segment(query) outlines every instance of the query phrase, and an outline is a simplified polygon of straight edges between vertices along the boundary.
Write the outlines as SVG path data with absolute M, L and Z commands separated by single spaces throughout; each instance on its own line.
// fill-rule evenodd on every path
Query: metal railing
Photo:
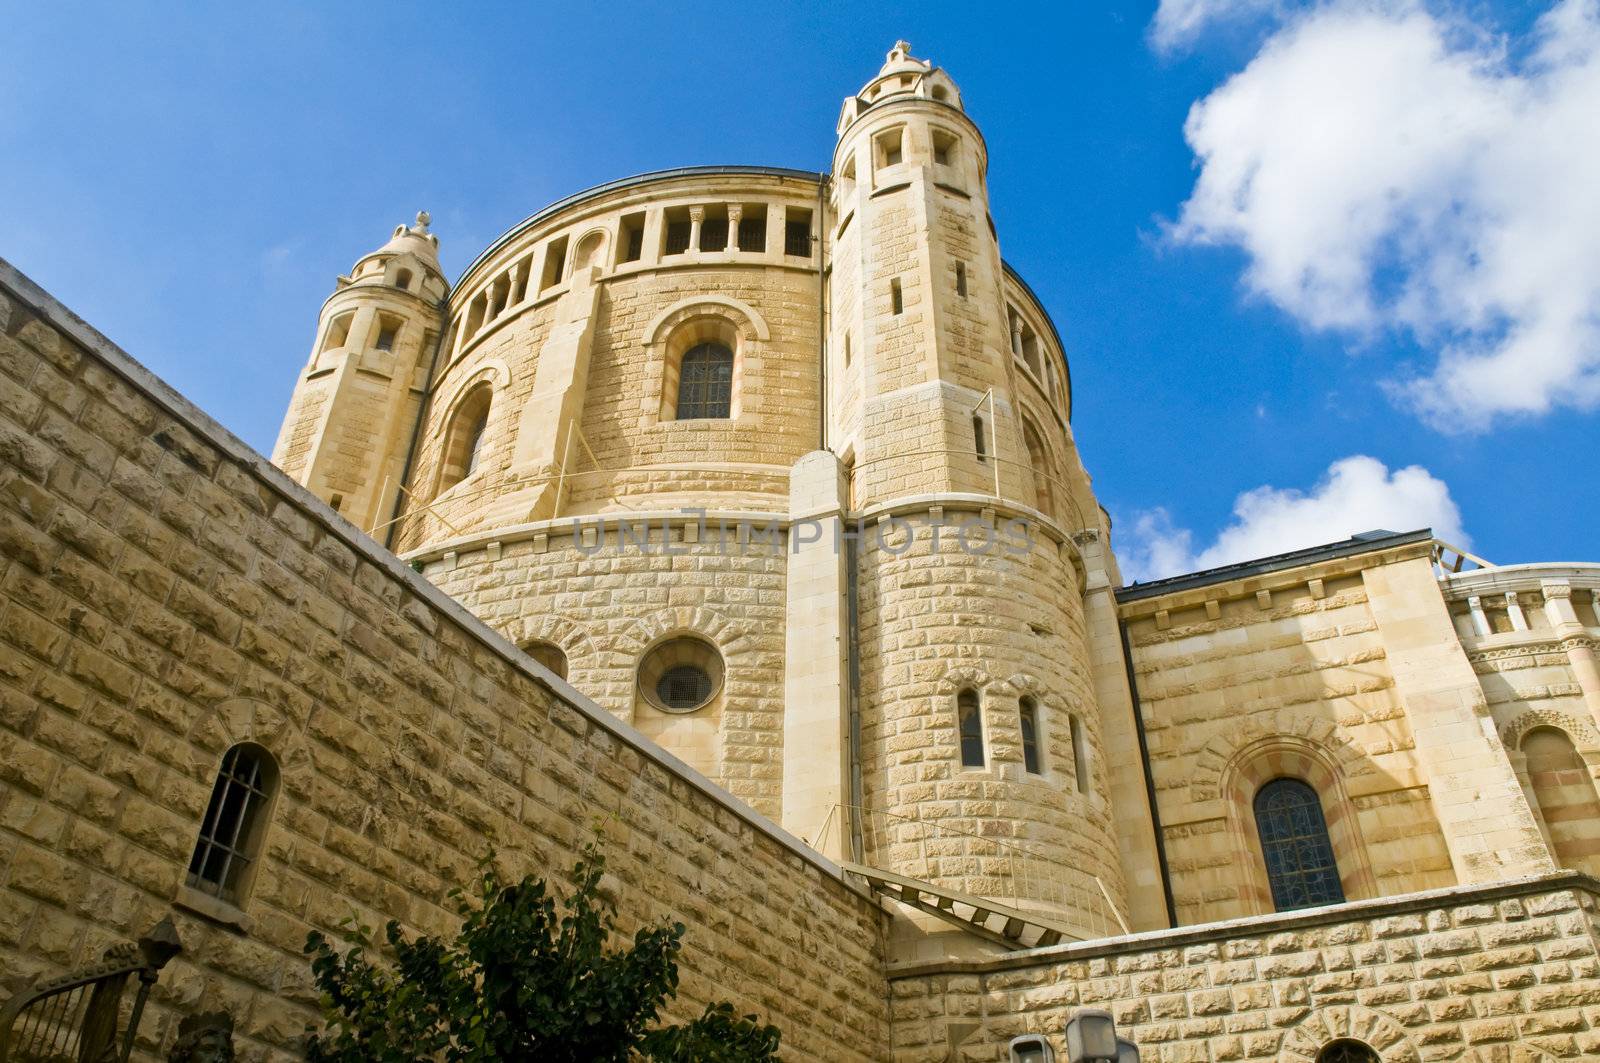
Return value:
M 149 993 L 167 962 L 183 948 L 170 919 L 164 919 L 136 943 L 122 943 L 108 948 L 99 964 L 21 990 L 0 1009 L 0 1063 L 126 1063 L 131 1053 Z M 118 1032 L 122 1011 L 122 998 L 130 977 L 137 975 L 139 987 L 120 1038 Z
M 957 828 L 938 820 L 849 805 L 834 806 L 820 831 L 816 845 L 822 848 L 832 830 L 847 830 L 852 818 L 859 824 L 863 842 L 860 863 L 1000 902 L 1022 911 L 1034 911 L 1080 929 L 1084 940 L 1130 933 L 1130 929 L 1101 879 L 1091 872 L 1071 866 L 1008 837 Z

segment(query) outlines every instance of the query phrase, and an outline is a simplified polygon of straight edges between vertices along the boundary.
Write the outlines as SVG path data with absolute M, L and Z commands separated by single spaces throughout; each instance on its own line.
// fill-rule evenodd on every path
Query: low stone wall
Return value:
M 1121 1033 L 1139 1044 L 1142 1059 L 1155 1063 L 1272 1060 L 1312 1063 L 1321 1047 L 1342 1036 L 1372 1044 L 1385 1063 L 1449 1060 L 1519 1061 L 1600 1058 L 1600 882 L 1581 874 L 1561 874 L 1482 887 L 1455 888 L 1304 912 L 1226 922 L 1018 953 L 992 960 L 891 967 L 891 1020 L 895 1061 L 1005 1061 L 1008 1040 L 1020 1034 L 1047 1034 L 1061 1056 L 1064 1021 L 1080 1006 L 1112 1011 Z
M 0 261 L 0 882 L 0 962 L 7 973 L 53 973 L 81 964 L 174 911 L 186 949 L 162 980 L 143 1031 L 147 1051 L 171 1040 L 178 1012 L 225 1005 L 238 1019 L 243 1060 L 287 1059 L 315 1011 L 302 944 L 311 928 L 332 932 L 345 917 L 444 932 L 454 923 L 446 891 L 467 880 L 491 841 L 513 869 L 555 873 L 567 868 L 595 822 L 602 821 L 623 931 L 667 915 L 688 924 L 677 1018 L 723 997 L 780 1025 L 789 1059 L 880 1060 L 888 1043 L 881 912 L 830 863 L 672 758 L 527 658 L 180 398 L 11 268 Z M 238 741 L 258 742 L 277 757 L 282 776 L 252 893 L 234 914 L 174 907 L 223 751 Z

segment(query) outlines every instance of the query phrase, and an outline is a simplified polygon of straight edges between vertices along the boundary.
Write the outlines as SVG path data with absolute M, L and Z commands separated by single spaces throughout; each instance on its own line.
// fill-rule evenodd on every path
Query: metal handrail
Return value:
M 0 1010 L 0 1063 L 126 1063 L 131 1053 L 148 995 L 162 968 L 183 948 L 170 918 L 165 918 L 136 943 L 121 943 L 108 948 L 99 964 L 49 980 L 16 993 Z M 139 986 L 120 1045 L 117 1030 L 122 995 L 130 977 L 137 974 Z
M 884 860 L 892 846 L 918 846 L 913 863 L 921 863 L 919 878 L 932 884 L 951 876 L 940 873 L 934 861 L 951 858 L 951 854 L 929 853 L 928 841 L 960 839 L 994 851 L 1003 862 L 1003 873 L 962 874 L 956 877 L 985 879 L 998 889 L 985 895 L 1022 910 L 1050 911 L 1059 917 L 1059 909 L 1077 914 L 1092 938 L 1130 932 L 1129 926 L 1100 877 L 1083 869 L 1069 867 L 1040 851 L 1008 839 L 989 836 L 924 819 L 883 810 L 840 804 L 832 810 L 822 826 L 817 843 L 820 848 L 836 818 L 842 831 L 846 815 L 854 815 L 864 826 L 866 852 L 859 855 L 863 864 L 875 866 L 874 860 Z M 913 839 L 896 839 L 889 836 L 891 827 L 920 828 Z M 908 864 L 902 857 L 886 861 L 902 869 Z M 981 856 L 985 854 L 966 852 L 960 857 Z

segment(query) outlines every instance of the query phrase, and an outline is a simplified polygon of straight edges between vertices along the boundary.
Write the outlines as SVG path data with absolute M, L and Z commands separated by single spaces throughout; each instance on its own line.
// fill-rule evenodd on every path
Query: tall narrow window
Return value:
M 1042 771 L 1039 744 L 1039 712 L 1036 700 L 1030 696 L 1023 696 L 1019 702 L 1019 720 L 1024 767 L 1026 772 L 1039 775 Z
M 890 281 L 892 313 L 899 316 L 903 311 L 903 298 L 901 281 L 896 277 Z
M 714 343 L 702 343 L 684 353 L 680 367 L 675 419 L 726 419 L 730 417 L 733 364 L 733 354 L 727 347 Z
M 874 139 L 881 167 L 894 166 L 900 164 L 903 158 L 903 128 L 896 128 L 880 134 Z
M 963 767 L 984 767 L 985 759 L 980 703 L 977 692 L 968 689 L 960 692 L 957 698 L 957 716 L 961 762 Z
M 619 243 L 620 251 L 619 262 L 636 262 L 642 257 L 644 233 L 645 217 L 644 213 L 636 213 L 622 217 L 621 226 L 621 237 Z
M 258 745 L 247 743 L 232 746 L 223 757 L 188 870 L 187 885 L 237 905 L 242 899 L 261 849 L 271 800 L 277 784 L 277 770 L 271 754 Z
M 957 262 L 956 267 L 956 288 L 958 296 L 966 298 L 968 294 L 967 281 L 967 276 L 965 264 Z
M 669 208 L 665 213 L 664 221 L 663 254 L 668 255 L 682 254 L 688 251 L 692 230 L 692 224 L 687 207 Z
M 785 224 L 785 251 L 786 255 L 809 258 L 812 254 L 812 210 L 792 207 L 786 209 Z
M 354 316 L 354 312 L 347 312 L 335 318 L 329 327 L 320 350 L 324 352 L 343 347 L 347 343 L 350 329 Z
M 564 275 L 565 263 L 568 245 L 568 237 L 562 237 L 547 244 L 540 292 L 560 283 Z
M 1284 911 L 1341 903 L 1345 899 L 1320 800 L 1314 789 L 1300 779 L 1280 778 L 1265 784 L 1254 799 L 1255 817 L 1275 908 Z
M 1029 418 L 1024 417 L 1023 422 L 1023 437 L 1033 475 L 1036 508 L 1047 516 L 1054 517 L 1051 487 L 1050 464 L 1041 437 Z
M 713 206 L 707 209 L 700 230 L 699 250 L 703 252 L 721 252 L 727 247 L 729 234 L 729 219 L 725 208 Z
M 1079 793 L 1088 793 L 1090 786 L 1090 771 L 1087 740 L 1081 721 L 1077 715 L 1069 715 L 1069 729 L 1074 761 L 1075 785 Z
M 742 252 L 765 252 L 766 245 L 767 214 L 765 204 L 745 205 L 737 230 L 738 249 Z
M 403 323 L 399 316 L 380 312 L 377 316 L 377 336 L 374 342 L 375 349 L 383 351 L 393 351 L 398 334 Z
M 975 452 L 978 462 L 987 462 L 987 441 L 985 435 L 985 424 L 981 415 L 975 414 L 972 417 L 972 426 L 974 438 Z
M 447 429 L 441 459 L 439 491 L 447 490 L 474 472 L 480 463 L 490 410 L 492 394 L 490 386 L 484 383 L 476 386 L 460 404 Z
M 411 285 L 413 277 L 412 271 L 406 269 L 402 269 L 397 272 L 395 280 L 395 284 L 398 288 L 405 289 L 409 289 Z
M 852 362 L 852 341 L 850 332 L 846 331 L 844 338 L 843 349 L 844 363 L 846 367 L 850 366 Z

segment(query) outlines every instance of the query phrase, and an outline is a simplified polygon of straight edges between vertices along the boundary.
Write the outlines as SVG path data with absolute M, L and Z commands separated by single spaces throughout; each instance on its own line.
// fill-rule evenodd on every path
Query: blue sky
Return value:
M 1069 351 L 1078 441 L 1135 576 L 1335 539 L 1377 523 L 1440 522 L 1494 562 L 1596 559 L 1600 217 L 1581 208 L 1600 182 L 1597 155 L 1572 145 L 1594 138 L 1596 15 L 1591 2 L 1430 5 L 1372 0 L 1294 6 L 1274 0 L 1165 0 L 1158 23 L 1155 3 L 1002 5 L 975 17 L 972 5 L 498 5 L 12 6 L 0 70 L 0 196 L 8 218 L 1 253 L 255 447 L 269 451 L 322 302 L 339 274 L 421 206 L 430 210 L 452 276 L 501 231 L 553 199 L 620 175 L 692 163 L 827 164 L 839 100 L 871 76 L 897 36 L 952 73 L 990 146 L 992 206 L 1004 253 L 1050 308 Z

